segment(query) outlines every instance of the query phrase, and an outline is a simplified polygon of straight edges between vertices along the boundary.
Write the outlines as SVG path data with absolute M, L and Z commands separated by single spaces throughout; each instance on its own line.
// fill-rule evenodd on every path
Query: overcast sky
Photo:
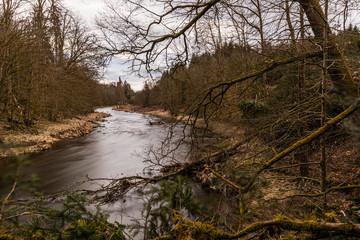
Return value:
M 75 14 L 81 17 L 87 25 L 91 28 L 95 28 L 95 16 L 100 12 L 104 10 L 105 4 L 103 0 L 63 0 L 63 4 L 70 10 Z M 114 59 L 110 65 L 105 69 L 104 74 L 104 81 L 108 83 L 113 82 L 117 82 L 120 75 L 121 79 L 130 83 L 133 90 L 138 91 L 142 89 L 143 84 L 144 80 L 137 76 L 128 74 L 128 70 L 129 64 L 123 64 L 120 60 Z

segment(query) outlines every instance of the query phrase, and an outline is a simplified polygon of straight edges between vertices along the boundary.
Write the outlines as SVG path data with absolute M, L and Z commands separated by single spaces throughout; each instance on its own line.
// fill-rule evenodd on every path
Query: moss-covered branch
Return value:
M 356 99 L 354 103 L 345 110 L 338 115 L 327 122 L 323 126 L 312 133 L 306 137 L 294 143 L 289 147 L 277 154 L 271 159 L 258 168 L 253 175 L 248 184 L 244 187 L 242 189 L 243 192 L 247 192 L 251 187 L 254 183 L 257 177 L 265 170 L 269 168 L 273 165 L 278 162 L 286 156 L 293 152 L 295 150 L 309 143 L 326 132 L 332 127 L 350 115 L 354 112 L 359 108 L 360 99 Z
M 295 231 L 303 233 L 308 233 L 321 234 L 321 233 L 334 235 L 343 235 L 360 237 L 360 224 L 344 223 L 336 223 L 318 222 L 313 220 L 299 221 L 294 221 L 285 216 L 279 216 L 270 221 L 254 223 L 234 234 L 228 233 L 216 228 L 215 226 L 207 224 L 185 220 L 180 214 L 175 214 L 174 220 L 176 224 L 170 235 L 157 238 L 157 240 L 164 239 L 174 240 L 189 239 L 218 240 L 216 239 L 237 239 L 267 228 L 267 227 L 276 226 L 283 230 L 290 231 Z

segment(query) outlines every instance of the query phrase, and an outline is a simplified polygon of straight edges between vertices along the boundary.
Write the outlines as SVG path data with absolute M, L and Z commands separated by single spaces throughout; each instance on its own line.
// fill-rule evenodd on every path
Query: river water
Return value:
M 40 178 L 44 180 L 44 184 L 37 190 L 44 194 L 52 194 L 60 192 L 64 189 L 83 189 L 90 186 L 84 186 L 77 184 L 85 179 L 85 175 L 91 178 L 99 178 L 120 177 L 136 175 L 144 175 L 143 169 L 148 166 L 143 160 L 143 152 L 151 145 L 159 146 L 161 142 L 167 134 L 167 127 L 164 125 L 150 125 L 149 122 L 161 120 L 152 116 L 135 113 L 130 113 L 119 111 L 115 111 L 110 108 L 101 108 L 96 111 L 105 112 L 111 114 L 105 121 L 100 123 L 100 127 L 96 128 L 93 132 L 80 138 L 64 140 L 54 145 L 52 150 L 35 155 L 30 158 L 32 165 L 24 171 L 26 175 L 36 174 Z M 103 210 L 109 213 L 111 221 L 117 221 L 123 224 L 130 224 L 131 218 L 139 218 L 142 205 L 141 199 L 134 194 L 128 194 L 125 202 L 121 201 L 115 204 L 107 205 Z

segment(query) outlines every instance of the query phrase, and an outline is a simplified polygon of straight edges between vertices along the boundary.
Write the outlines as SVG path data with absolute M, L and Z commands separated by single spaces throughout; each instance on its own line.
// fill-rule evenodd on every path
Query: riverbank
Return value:
M 118 111 L 130 112 L 137 113 L 146 114 L 158 117 L 163 119 L 164 120 L 173 120 L 174 118 L 170 113 L 170 112 L 159 107 L 142 107 L 135 105 L 125 104 L 127 105 L 118 105 L 113 107 L 112 109 Z
M 286 212 L 287 216 L 296 219 L 307 219 L 311 217 L 312 211 L 317 211 L 323 200 L 320 192 L 320 172 L 319 159 L 321 159 L 321 149 L 310 148 L 304 156 L 308 162 L 308 176 L 301 176 L 300 171 L 301 164 L 297 163 L 294 154 L 290 154 L 277 163 L 274 167 L 270 168 L 257 177 L 257 181 L 250 192 L 242 196 L 245 203 L 247 213 L 242 221 L 249 222 L 270 220 L 269 216 L 277 216 Z M 238 208 L 236 190 L 230 188 L 227 180 L 241 186 L 248 182 L 251 174 L 257 171 L 259 165 L 264 164 L 278 154 L 275 149 L 268 145 L 261 136 L 255 137 L 250 139 L 249 136 L 253 135 L 255 130 L 243 124 L 235 124 L 226 119 L 222 121 L 210 121 L 209 126 L 211 133 L 215 133 L 215 137 L 219 137 L 215 144 L 209 144 L 203 148 L 199 149 L 201 155 L 211 154 L 210 150 L 228 148 L 231 144 L 243 142 L 236 152 L 222 162 L 211 164 L 211 170 L 204 171 L 205 167 L 194 170 L 195 179 L 202 185 L 218 193 L 229 192 L 226 198 L 234 209 Z M 358 204 L 360 171 L 358 163 L 360 156 L 360 151 L 358 147 L 358 136 L 353 136 L 349 134 L 342 134 L 333 139 L 328 135 L 326 148 L 327 158 L 327 183 L 330 194 L 326 194 L 327 208 L 344 216 L 348 215 L 360 219 L 360 209 Z M 148 114 L 160 117 L 171 118 L 171 114 L 158 108 L 144 108 L 128 105 L 130 106 L 120 106 L 118 110 Z M 318 195 L 313 202 L 304 202 L 304 197 Z M 345 184 L 349 186 L 349 190 L 332 190 Z M 167 171 L 173 171 L 177 166 L 173 169 L 168 167 Z M 292 210 L 291 206 L 299 206 Z M 236 213 L 234 218 L 238 219 Z M 201 118 L 197 122 L 201 122 Z
M 105 113 L 96 112 L 70 119 L 65 119 L 57 122 L 43 121 L 39 121 L 33 127 L 14 130 L 8 130 L 4 125 L 0 125 L 0 159 L 12 155 L 19 155 L 40 152 L 51 148 L 53 144 L 63 139 L 79 137 L 90 132 L 99 125 L 93 121 L 106 121 L 103 119 L 111 115 Z
M 218 121 L 214 121 L 208 122 L 206 126 L 203 119 L 197 119 L 196 127 L 201 128 L 205 128 L 205 127 L 213 133 L 227 139 L 229 145 L 233 144 L 244 139 L 246 134 L 246 128 L 243 126 L 236 125 L 222 121 L 222 122 Z M 187 117 L 183 118 L 181 115 L 175 116 L 171 115 L 170 111 L 165 110 L 160 107 L 143 107 L 135 105 L 125 104 L 127 105 L 120 105 L 112 107 L 113 110 L 120 111 L 138 113 L 143 114 L 147 114 L 153 116 L 158 117 L 165 121 L 174 122 L 179 121 L 187 124 Z

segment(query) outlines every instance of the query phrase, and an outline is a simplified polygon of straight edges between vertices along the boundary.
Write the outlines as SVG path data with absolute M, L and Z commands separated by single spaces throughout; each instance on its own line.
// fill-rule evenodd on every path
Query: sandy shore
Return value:
M 8 156 L 12 154 L 17 155 L 40 152 L 51 148 L 54 143 L 61 140 L 61 139 L 78 137 L 91 132 L 98 124 L 93 121 L 105 121 L 102 119 L 109 116 L 108 113 L 91 113 L 87 115 L 71 119 L 67 119 L 57 122 L 40 121 L 37 124 L 30 128 L 22 130 L 7 130 L 3 127 L 0 128 L 0 159 Z

